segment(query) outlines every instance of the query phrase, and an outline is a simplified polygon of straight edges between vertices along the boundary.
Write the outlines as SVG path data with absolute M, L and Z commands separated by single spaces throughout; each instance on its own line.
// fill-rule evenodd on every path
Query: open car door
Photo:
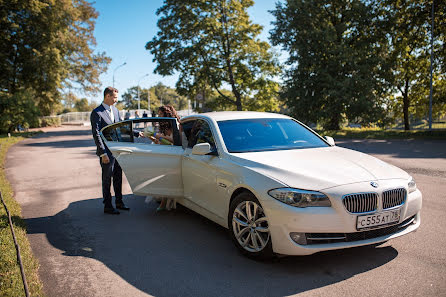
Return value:
M 101 130 L 101 137 L 120 165 L 124 172 L 134 194 L 146 196 L 171 197 L 183 197 L 183 188 L 181 168 L 182 164 L 183 149 L 180 142 L 180 137 L 175 118 L 143 118 L 139 119 L 128 120 L 110 125 Z M 155 133 L 159 132 L 160 123 L 170 123 L 173 133 L 174 144 L 162 145 L 164 144 L 156 144 L 149 138 Z M 139 132 L 143 133 L 145 137 L 138 137 Z

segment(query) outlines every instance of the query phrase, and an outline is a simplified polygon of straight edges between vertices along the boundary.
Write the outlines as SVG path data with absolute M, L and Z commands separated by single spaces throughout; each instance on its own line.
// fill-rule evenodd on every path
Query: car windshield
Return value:
M 233 153 L 261 151 L 296 149 L 322 147 L 330 146 L 312 132 L 292 119 L 261 118 L 263 119 L 253 119 L 235 120 L 219 121 L 218 125 L 227 148 L 229 152 Z

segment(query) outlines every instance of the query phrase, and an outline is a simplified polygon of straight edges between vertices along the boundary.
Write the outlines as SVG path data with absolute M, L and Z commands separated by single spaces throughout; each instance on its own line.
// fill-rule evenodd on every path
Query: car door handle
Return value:
M 125 153 L 128 154 L 130 154 L 134 152 L 130 149 L 122 148 L 120 149 L 119 150 L 118 148 L 117 153 L 121 154 Z

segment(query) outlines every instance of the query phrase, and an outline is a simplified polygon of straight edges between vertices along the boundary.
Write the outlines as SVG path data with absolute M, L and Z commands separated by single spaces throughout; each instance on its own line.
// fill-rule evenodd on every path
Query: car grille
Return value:
M 307 245 L 318 244 L 325 244 L 341 242 L 351 242 L 363 240 L 376 238 L 381 236 L 390 235 L 397 232 L 401 231 L 405 229 L 414 223 L 415 217 L 416 216 L 412 216 L 399 224 L 383 228 L 359 232 L 347 233 L 305 233 L 306 237 Z
M 360 213 L 369 212 L 373 211 L 377 209 L 378 201 L 378 193 L 360 193 L 358 194 L 351 194 L 344 196 L 342 201 L 346 209 L 351 213 Z
M 371 192 L 369 193 L 362 193 L 345 195 L 342 200 L 343 204 L 347 210 L 351 213 L 360 213 L 371 212 L 377 210 L 378 204 L 378 194 Z M 382 194 L 382 209 L 387 209 L 395 207 L 404 204 L 406 200 L 407 192 L 404 188 L 398 188 L 385 191 Z
M 404 203 L 406 199 L 406 190 L 403 188 L 400 188 L 396 189 L 388 190 L 382 193 L 382 201 L 383 209 L 386 209 L 398 206 L 404 204 Z

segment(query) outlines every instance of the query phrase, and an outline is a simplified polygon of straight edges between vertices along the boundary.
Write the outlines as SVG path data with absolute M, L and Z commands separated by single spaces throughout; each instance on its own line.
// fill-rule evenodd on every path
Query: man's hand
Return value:
M 108 164 L 110 161 L 109 157 L 107 156 L 109 155 L 103 155 L 101 158 L 101 162 L 104 164 Z
M 140 131 L 138 137 L 144 137 L 144 133 Z

